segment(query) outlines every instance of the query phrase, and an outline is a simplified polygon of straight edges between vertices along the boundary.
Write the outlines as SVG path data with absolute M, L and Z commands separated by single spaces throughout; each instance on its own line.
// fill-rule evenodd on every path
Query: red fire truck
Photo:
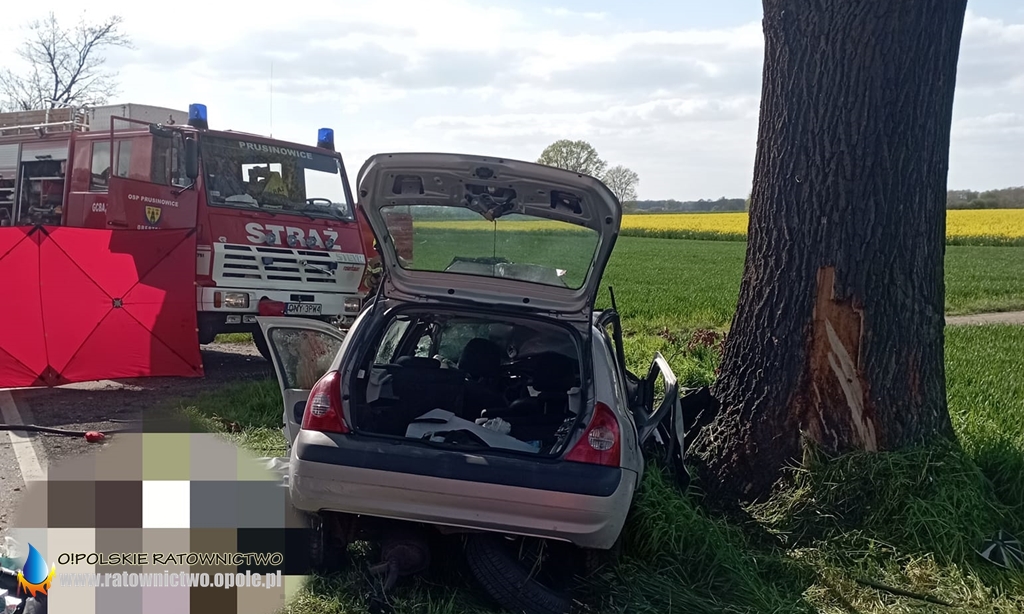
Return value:
M 258 315 L 291 315 L 315 318 L 345 326 L 358 314 L 371 282 L 367 256 L 373 253 L 372 232 L 356 208 L 341 155 L 335 151 L 333 130 L 320 128 L 316 147 L 286 142 L 241 132 L 209 130 L 205 105 L 192 104 L 186 114 L 167 110 L 167 121 L 156 122 L 139 105 L 121 115 L 145 116 L 140 119 L 90 111 L 103 125 L 90 125 L 89 113 L 71 109 L 0 114 L 0 225 L 42 224 L 109 229 L 196 229 L 198 240 L 196 266 L 199 343 L 211 343 L 221 333 L 250 332 L 264 357 L 269 352 L 254 318 Z

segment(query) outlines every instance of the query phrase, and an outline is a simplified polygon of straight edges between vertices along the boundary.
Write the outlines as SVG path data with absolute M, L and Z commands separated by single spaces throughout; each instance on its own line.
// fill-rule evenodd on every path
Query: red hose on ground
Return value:
M 102 441 L 110 434 L 136 432 L 143 432 L 140 427 L 117 428 L 103 431 L 79 431 L 50 427 L 46 427 L 35 425 L 22 425 L 0 424 L 0 431 L 12 431 L 33 432 L 65 436 L 78 437 L 84 437 L 88 442 L 93 443 Z

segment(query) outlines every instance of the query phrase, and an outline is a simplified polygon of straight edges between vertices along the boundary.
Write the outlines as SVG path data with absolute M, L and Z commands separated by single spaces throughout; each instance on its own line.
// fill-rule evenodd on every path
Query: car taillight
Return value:
M 568 461 L 619 467 L 620 463 L 620 436 L 618 419 L 610 407 L 600 402 L 595 405 L 594 415 L 584 434 L 564 459 Z
M 307 401 L 302 420 L 301 428 L 305 430 L 339 433 L 348 433 L 349 429 L 344 421 L 340 390 L 340 375 L 338 371 L 330 371 L 321 378 L 312 388 Z

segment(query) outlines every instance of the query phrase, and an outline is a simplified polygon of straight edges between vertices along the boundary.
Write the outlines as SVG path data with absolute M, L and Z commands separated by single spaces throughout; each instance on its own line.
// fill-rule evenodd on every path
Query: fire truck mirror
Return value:
M 195 180 L 199 177 L 198 148 L 196 139 L 192 137 L 186 137 L 184 141 L 185 149 L 185 172 L 188 179 Z

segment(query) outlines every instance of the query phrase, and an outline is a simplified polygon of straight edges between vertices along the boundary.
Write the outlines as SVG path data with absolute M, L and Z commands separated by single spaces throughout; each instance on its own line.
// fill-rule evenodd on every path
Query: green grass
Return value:
M 598 299 L 599 307 L 610 306 L 607 288 L 613 286 L 617 305 L 626 328 L 630 330 L 650 332 L 663 328 L 723 328 L 728 326 L 736 307 L 745 254 L 745 243 L 717 241 L 683 241 L 667 239 L 640 239 L 625 237 L 619 239 L 603 278 L 602 291 Z
M 749 508 L 747 520 L 727 520 L 709 515 L 689 496 L 683 496 L 659 470 L 648 473 L 626 529 L 622 563 L 595 579 L 591 596 L 599 602 L 598 611 L 650 614 L 665 612 L 709 613 L 812 612 L 909 613 L 939 611 L 966 613 L 1024 612 L 1024 573 L 1004 572 L 983 562 L 973 550 L 999 527 L 1024 536 L 1024 353 L 1024 327 L 986 326 L 947 328 L 947 373 L 950 410 L 963 450 L 940 447 L 897 453 L 849 455 L 838 459 L 818 458 L 811 466 L 794 470 L 790 484 L 764 505 Z M 198 398 L 187 409 L 193 420 L 214 431 L 236 422 L 243 430 L 226 436 L 262 455 L 279 454 L 284 447 L 278 428 L 281 410 L 276 381 L 237 384 Z M 488 603 L 452 557 L 441 557 L 449 562 L 422 578 L 406 581 L 396 594 L 397 613 L 486 612 Z M 667 354 L 683 381 L 692 385 L 712 380 L 717 355 L 713 348 L 689 346 L 689 337 L 634 335 L 627 344 L 632 369 L 643 369 L 655 349 Z M 333 578 L 315 578 L 288 609 L 291 614 L 347 614 L 368 612 L 363 596 L 369 585 L 359 568 Z M 858 578 L 944 599 L 957 607 L 942 608 L 864 586 Z M 364 555 L 355 557 L 359 566 L 376 561 Z
M 251 333 L 227 333 L 225 334 L 221 334 L 216 336 L 214 343 L 252 343 L 252 337 Z
M 1024 573 L 1004 572 L 979 559 L 974 549 L 999 527 L 1024 538 L 1024 326 L 947 327 L 946 356 L 949 409 L 962 449 L 940 447 L 895 453 L 848 455 L 835 460 L 817 456 L 811 466 L 794 469 L 787 486 L 765 504 L 748 508 L 744 519 L 722 519 L 703 511 L 695 497 L 682 495 L 659 471 L 648 472 L 626 529 L 624 557 L 619 565 L 595 579 L 592 593 L 600 612 L 659 613 L 663 612 L 730 613 L 793 612 L 910 614 L 919 612 L 996 613 L 1024 612 Z M 655 350 L 666 355 L 684 387 L 711 383 L 718 360 L 717 344 L 693 343 L 695 330 L 727 328 L 736 302 L 745 244 L 714 241 L 621 238 L 619 242 L 603 283 L 613 285 L 624 322 L 627 359 L 635 372 L 645 372 Z M 947 313 L 1024 308 L 1024 249 L 947 247 Z M 239 430 L 226 436 L 264 456 L 282 453 L 280 395 L 275 381 L 233 385 L 190 402 L 186 410 L 194 422 L 209 430 Z M 406 581 L 395 595 L 397 613 L 486 612 L 490 605 L 452 555 L 425 577 Z M 315 578 L 288 609 L 291 614 L 365 613 L 367 581 L 359 568 L 333 578 Z M 893 595 L 859 583 L 858 578 L 930 595 L 955 604 L 947 608 Z M 534 246 L 556 256 L 557 246 L 538 244 Z M 356 561 L 363 566 L 374 559 L 361 554 Z
M 964 449 L 990 479 L 1001 503 L 1013 507 L 1020 523 L 1024 523 L 1024 326 L 987 325 L 949 328 L 946 335 L 947 387 L 950 413 Z
M 642 239 L 623 237 L 618 242 L 603 280 L 603 287 L 613 286 L 620 312 L 632 330 L 651 332 L 666 326 L 686 329 L 707 328 L 724 329 L 729 325 L 736 306 L 745 255 L 745 243 L 718 241 L 684 241 L 669 239 Z M 951 315 L 1024 309 L 1024 249 L 1011 248 L 950 246 L 946 248 L 946 313 Z M 598 305 L 608 305 L 607 290 L 603 288 Z
M 620 236 L 640 238 L 656 238 L 674 240 L 690 240 L 740 242 L 746 242 L 746 233 L 710 230 L 645 228 L 623 228 L 620 232 Z M 978 235 L 976 236 L 959 236 L 947 237 L 946 246 L 1016 247 L 1024 247 L 1024 237 L 1009 237 L 993 235 Z
M 221 433 L 236 445 L 249 449 L 259 456 L 282 456 L 285 451 L 285 442 L 280 428 L 283 410 L 279 385 L 276 378 L 249 382 L 233 383 L 215 391 L 203 393 L 182 406 L 183 412 L 197 430 Z
M 995 311 L 1010 311 L 1024 308 L 1024 248 L 974 247 L 951 246 L 946 248 L 946 298 L 947 314 L 954 315 Z
M 627 328 L 634 332 L 653 333 L 665 327 L 690 330 L 701 328 L 724 329 L 728 327 L 737 302 L 746 243 L 726 241 L 693 241 L 620 237 L 603 279 L 599 306 L 609 305 L 607 286 L 614 286 L 618 306 Z M 946 313 L 953 315 L 1024 309 L 1024 249 L 1011 248 L 950 246 L 946 248 Z M 584 266 L 577 253 L 563 258 L 563 253 L 579 246 L 574 241 L 571 248 L 543 233 L 533 232 L 535 241 L 525 244 L 533 262 Z M 460 253 L 477 256 L 488 255 L 492 247 L 485 233 L 433 230 L 430 235 L 467 248 Z M 429 250 L 419 243 L 416 249 L 417 267 L 443 267 L 451 259 L 449 250 Z M 252 337 L 247 332 L 217 336 L 217 342 L 249 343 Z
M 668 326 L 723 328 L 729 324 L 737 302 L 746 246 L 743 242 L 637 238 L 626 236 L 619 239 L 602 281 L 601 305 L 608 305 L 607 286 L 614 286 L 621 315 L 636 330 L 652 331 Z M 435 270 L 444 268 L 455 255 L 478 257 L 496 254 L 511 259 L 567 269 L 567 279 L 578 281 L 590 259 L 581 255 L 590 244 L 580 233 L 548 233 L 536 231 L 505 232 L 495 251 L 493 234 L 483 231 L 458 231 L 430 228 L 417 230 L 414 251 L 415 267 Z M 950 246 L 946 248 L 946 311 L 951 315 L 1024 308 L 1024 249 L 1011 248 Z M 509 234 L 519 238 L 522 242 L 509 241 Z

